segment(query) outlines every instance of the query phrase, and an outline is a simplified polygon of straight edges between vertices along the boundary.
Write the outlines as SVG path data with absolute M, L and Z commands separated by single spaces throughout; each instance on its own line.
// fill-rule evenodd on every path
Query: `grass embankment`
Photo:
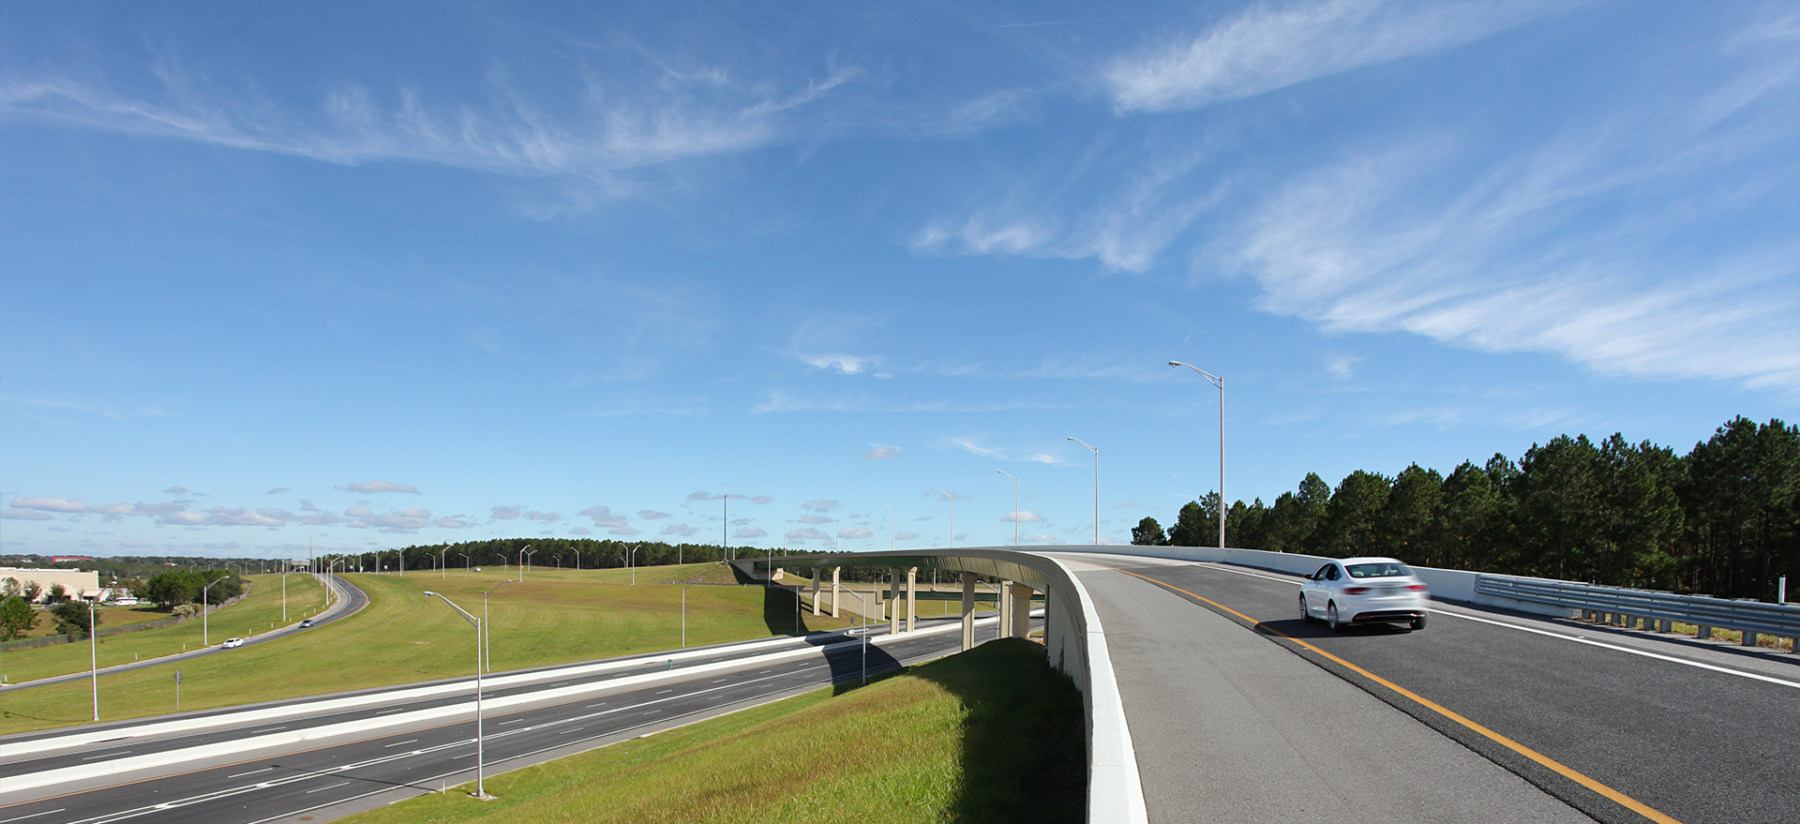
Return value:
M 317 581 L 306 575 L 289 575 L 287 585 L 287 622 L 283 623 L 282 586 L 280 575 L 248 576 L 252 584 L 250 594 L 242 600 L 214 612 L 204 620 L 198 617 L 178 625 L 100 637 L 97 651 L 98 664 L 101 668 L 200 649 L 209 636 L 213 646 L 232 636 L 246 637 L 299 621 L 324 607 L 324 589 Z M 90 668 L 90 643 L 83 641 L 3 653 L 4 677 L 9 684 L 86 671 Z M 144 621 L 171 617 L 171 613 L 133 607 L 99 609 L 101 629 Z M 114 614 L 128 615 L 137 620 L 112 620 Z M 12 708 L 14 695 L 1 700 L 6 708 Z M 48 614 L 39 620 L 54 623 Z
M 439 591 L 476 616 L 482 615 L 482 593 L 518 575 L 518 569 L 492 567 L 479 572 L 409 573 L 405 576 L 361 574 L 344 576 L 370 595 L 370 605 L 356 615 L 273 641 L 211 656 L 110 675 L 100 678 L 100 714 L 104 721 L 174 712 L 174 671 L 182 670 L 181 710 L 195 710 L 469 675 L 474 663 L 474 630 L 455 612 L 423 591 Z M 680 647 L 682 588 L 656 582 L 730 580 L 730 572 L 713 564 L 678 567 L 641 567 L 632 587 L 630 570 L 529 570 L 523 582 L 502 585 L 490 597 L 492 666 L 501 671 Z M 767 601 L 761 587 L 687 586 L 687 642 L 694 646 L 787 634 L 796 628 L 791 597 Z M 90 721 L 88 683 L 82 681 L 33 688 L 0 696 L 0 735 Z M 264 580 L 250 598 L 212 616 L 213 643 L 265 623 L 269 584 Z M 102 665 L 130 661 L 126 639 L 174 630 L 192 633 L 191 649 L 199 644 L 199 621 L 101 641 Z M 5 654 L 9 679 L 18 658 L 56 651 L 86 660 L 86 643 Z M 801 614 L 800 631 L 845 626 L 850 622 Z M 292 605 L 296 577 L 289 576 L 290 615 L 297 621 Z M 274 609 L 279 618 L 279 583 L 276 579 Z M 20 681 L 30 663 L 20 660 Z
M 168 618 L 172 614 L 152 606 L 119 607 L 115 606 L 103 606 L 96 610 L 97 618 L 102 629 L 110 628 Z M 58 632 L 56 618 L 46 609 L 36 611 L 37 620 L 33 628 L 24 633 L 21 638 L 35 638 L 63 634 Z
M 341 820 L 355 824 L 412 824 L 426 822 L 717 822 L 983 822 L 1000 821 L 1077 822 L 1085 818 L 1086 767 L 1081 700 L 1072 683 L 1046 666 L 1042 647 L 1022 641 L 999 641 L 838 694 L 825 690 L 486 779 L 486 787 L 498 800 L 479 802 L 468 797 L 472 784 Z

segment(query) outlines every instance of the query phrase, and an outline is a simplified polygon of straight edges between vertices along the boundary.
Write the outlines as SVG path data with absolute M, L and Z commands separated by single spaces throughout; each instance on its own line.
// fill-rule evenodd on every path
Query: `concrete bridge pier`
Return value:
M 974 615 L 976 574 L 971 572 L 961 572 L 962 592 L 962 611 L 961 615 L 962 643 L 962 651 L 968 651 L 974 647 Z
M 815 574 L 812 579 L 811 608 L 812 613 L 815 617 L 819 616 L 821 612 L 819 595 L 821 587 L 821 582 L 819 576 Z
M 997 605 L 999 612 L 999 617 L 997 631 L 997 638 L 1005 638 L 1012 637 L 1013 619 L 1013 603 L 1009 595 L 1013 585 L 1012 581 L 1002 579 L 1000 583 L 997 595 Z
M 916 610 L 916 602 L 917 566 L 907 569 L 906 616 L 906 632 L 910 633 L 915 630 Z
M 1025 638 L 1029 637 L 1030 615 L 1030 600 L 1034 590 L 1031 586 L 1023 584 L 1013 584 L 1010 591 L 1012 602 L 1012 607 L 1010 611 L 1011 627 L 1009 637 L 1020 638 Z
M 890 567 L 889 598 L 890 603 L 899 601 L 900 575 L 901 569 L 897 567 Z M 890 635 L 899 634 L 900 614 L 899 609 L 893 607 L 889 612 Z
M 840 617 L 840 606 L 841 590 L 840 581 L 841 567 L 832 567 L 832 584 L 831 605 L 830 614 L 832 618 L 836 618 Z

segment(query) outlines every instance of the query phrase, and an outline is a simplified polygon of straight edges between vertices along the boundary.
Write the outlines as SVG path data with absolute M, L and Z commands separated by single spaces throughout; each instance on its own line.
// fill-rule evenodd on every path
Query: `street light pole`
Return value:
M 628 556 L 628 565 L 631 571 L 631 585 L 635 587 L 635 552 L 642 548 L 642 544 L 634 547 Z
M 440 593 L 425 591 L 427 597 L 435 596 L 445 601 L 472 625 L 476 631 L 477 649 L 476 688 L 477 762 L 477 785 L 476 798 L 486 799 L 484 780 L 483 690 L 482 683 L 484 636 L 484 624 L 482 620 L 477 619 Z
M 1020 508 L 1019 485 L 1019 479 L 1002 470 L 997 470 L 997 472 L 1013 480 L 1015 484 L 1015 510 L 1014 514 L 1015 532 L 1015 539 L 1014 543 L 1015 547 L 1019 545 L 1019 514 Z
M 203 629 L 203 646 L 210 646 L 209 635 L 209 623 L 208 618 L 210 613 L 207 602 L 207 593 L 211 586 L 215 585 L 229 576 L 222 576 L 203 587 L 202 595 Z
M 954 520 L 954 510 L 955 496 L 938 488 L 937 492 L 946 495 L 950 502 L 951 512 L 949 548 L 954 548 L 955 537 Z
M 439 565 L 441 574 L 441 580 L 447 579 L 447 572 L 445 568 L 447 561 L 447 554 L 448 546 L 440 550 L 440 561 Z
M 897 524 L 897 510 L 890 505 L 884 503 L 883 506 L 889 508 L 891 513 L 890 532 L 890 551 L 893 551 L 895 547 L 895 531 Z
M 93 722 L 100 721 L 98 706 L 97 657 L 97 627 L 95 623 L 95 605 L 93 600 L 88 601 L 90 617 L 88 631 L 90 638 L 90 654 Z
M 1100 524 L 1099 513 L 1099 464 L 1097 448 L 1075 437 L 1069 437 L 1068 440 L 1077 442 L 1090 449 L 1093 453 L 1095 461 L 1095 532 L 1094 545 L 1098 546 Z
M 1226 545 L 1226 509 L 1224 452 L 1225 447 L 1223 395 L 1223 378 L 1212 374 L 1191 364 L 1170 360 L 1169 365 L 1173 368 L 1187 366 L 1213 384 L 1219 391 L 1220 458 L 1219 465 L 1219 546 L 1222 550 Z
M 488 596 L 502 586 L 512 582 L 511 578 L 507 579 L 489 590 L 483 593 L 483 614 L 481 623 L 478 630 L 481 660 L 477 661 L 491 671 L 491 646 L 488 639 L 489 635 L 489 615 Z
M 536 549 L 531 549 L 528 545 L 527 549 L 521 551 L 521 569 L 520 567 L 521 576 L 520 581 L 522 582 L 524 578 L 526 569 L 525 563 L 529 561 L 534 561 Z

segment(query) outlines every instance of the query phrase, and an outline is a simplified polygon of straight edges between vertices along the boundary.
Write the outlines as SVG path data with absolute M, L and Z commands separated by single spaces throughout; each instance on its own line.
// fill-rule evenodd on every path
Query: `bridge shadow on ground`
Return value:
M 1021 639 L 1001 639 L 911 670 L 910 674 L 931 681 L 957 697 L 965 708 L 960 788 L 947 821 L 963 824 L 987 824 L 998 821 L 1081 822 L 1087 818 L 1087 763 L 1082 698 L 1071 679 L 1050 669 L 1043 646 Z

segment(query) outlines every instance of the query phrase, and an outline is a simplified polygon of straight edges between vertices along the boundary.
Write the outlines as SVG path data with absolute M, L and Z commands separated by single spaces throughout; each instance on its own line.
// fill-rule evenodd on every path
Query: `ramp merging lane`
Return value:
M 1319 818 L 1397 822 L 1458 821 L 1749 822 L 1791 822 L 1800 803 L 1792 725 L 1800 690 L 1800 669 L 1791 658 L 1660 639 L 1587 625 L 1436 603 L 1431 626 L 1420 632 L 1377 626 L 1337 633 L 1299 616 L 1297 577 L 1221 565 L 1125 556 L 1063 555 L 1092 595 L 1105 625 L 1152 821 L 1286 822 Z
M 125 737 L 133 725 L 113 725 L 94 733 L 64 730 L 0 740 L 0 820 L 43 822 L 264 822 L 306 814 L 317 822 L 474 779 L 475 748 L 471 678 L 465 680 L 198 714 L 199 730 Z M 860 635 L 824 633 L 797 639 L 753 642 L 493 676 L 489 680 L 516 683 L 483 691 L 488 706 L 484 739 L 489 775 L 821 687 L 859 680 L 865 652 Z M 959 621 L 922 621 L 919 632 L 887 636 L 885 627 L 871 627 L 866 663 L 870 675 L 954 652 L 960 647 Z M 993 637 L 992 617 L 978 623 L 978 634 Z M 313 707 L 346 703 L 355 705 L 314 712 Z M 324 740 L 296 740 L 310 733 Z

